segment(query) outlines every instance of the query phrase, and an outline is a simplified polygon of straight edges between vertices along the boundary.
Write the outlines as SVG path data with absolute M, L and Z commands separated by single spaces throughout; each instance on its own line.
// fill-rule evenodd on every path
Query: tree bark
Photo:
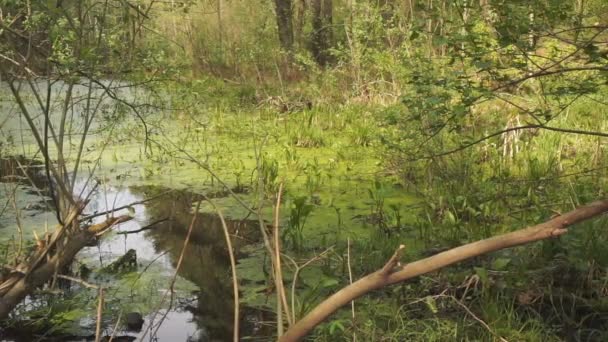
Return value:
M 396 267 L 401 247 L 382 269 L 366 276 L 339 291 L 318 305 L 302 319 L 294 324 L 278 341 L 282 342 L 299 341 L 319 324 L 343 306 L 356 299 L 376 289 L 407 280 L 437 270 L 464 260 L 499 250 L 558 236 L 567 233 L 567 227 L 602 214 L 608 211 L 608 199 L 594 202 L 552 219 L 544 223 L 494 237 L 470 243 L 406 265 L 401 267 Z
M 293 51 L 293 42 L 294 38 L 293 31 L 293 15 L 292 0 L 275 0 L 275 6 L 279 41 L 283 49 L 289 52 Z
M 304 29 L 306 12 L 307 12 L 308 8 L 307 0 L 300 0 L 296 2 L 296 7 L 294 13 L 294 44 L 301 46 L 303 41 L 302 34 Z
M 333 41 L 333 0 L 312 0 L 312 12 L 313 16 L 312 21 L 312 26 L 313 30 L 311 42 L 311 51 L 317 63 L 322 66 L 326 66 L 330 62 L 331 56 L 328 50 L 332 47 Z
M 64 246 L 55 246 L 44 250 L 34 254 L 28 265 L 24 265 L 24 270 L 12 273 L 9 277 L 0 284 L 2 294 L 0 298 L 0 320 L 6 319 L 11 311 L 28 295 L 35 289 L 43 285 L 53 278 L 56 272 L 62 270 L 71 263 L 78 252 L 83 248 L 88 245 L 91 240 L 106 230 L 119 223 L 126 222 L 132 218 L 128 216 L 119 216 L 121 217 L 111 218 L 106 221 L 69 234 L 69 240 Z M 51 249 L 58 251 L 54 254 L 50 254 Z M 57 234 L 58 240 L 62 237 Z M 57 231 L 62 230 L 59 227 Z M 43 263 L 39 264 L 44 259 Z

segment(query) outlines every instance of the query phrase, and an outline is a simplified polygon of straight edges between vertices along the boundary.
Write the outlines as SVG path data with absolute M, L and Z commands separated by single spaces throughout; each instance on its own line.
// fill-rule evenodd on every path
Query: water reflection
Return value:
M 41 192 L 46 195 L 48 194 L 48 179 L 42 171 L 44 167 L 43 163 L 35 160 L 28 159 L 22 156 L 16 156 L 18 157 L 0 158 L 0 182 L 7 183 L 12 182 L 35 187 L 32 191 L 36 190 Z
M 87 208 L 87 214 L 100 213 L 149 198 L 158 197 L 154 200 L 135 205 L 130 213 L 134 219 L 115 228 L 113 232 L 104 237 L 97 245 L 83 249 L 79 255 L 79 259 L 96 270 L 108 265 L 131 249 L 135 249 L 140 265 L 154 264 L 156 268 L 144 272 L 161 272 L 158 284 L 161 291 L 151 290 L 152 295 L 160 297 L 169 284 L 166 280 L 174 273 L 193 214 L 193 209 L 197 201 L 202 200 L 201 196 L 187 191 L 179 191 L 161 187 L 116 187 L 101 183 L 96 189 Z M 198 215 L 178 276 L 196 285 L 197 291 L 177 294 L 172 311 L 167 316 L 155 337 L 157 341 L 185 341 L 198 331 L 205 331 L 212 340 L 223 341 L 232 339 L 233 301 L 229 258 L 220 219 L 215 215 L 202 213 Z M 22 186 L 47 196 L 48 183 L 38 164 L 22 159 L 0 159 L 0 175 L 5 180 L 21 182 Z M 228 220 L 228 227 L 237 257 L 243 256 L 242 247 L 259 242 L 258 229 L 255 222 L 248 220 Z M 252 335 L 250 318 L 260 313 L 249 309 L 243 309 L 241 335 Z M 80 180 L 75 186 L 75 192 L 85 194 L 94 189 L 92 181 Z M 25 171 L 31 182 L 18 179 L 24 175 L 18 165 L 35 165 Z M 123 304 L 139 299 L 126 296 L 110 299 Z M 120 232 L 132 232 L 160 220 L 164 220 L 141 232 L 121 235 Z M 144 333 L 136 334 L 120 331 L 118 335 L 129 335 L 141 339 Z M 105 220 L 105 214 L 94 219 L 92 224 Z M 129 209 L 123 209 L 113 215 L 129 214 Z M 145 266 L 140 266 L 139 272 L 144 271 Z M 149 332 L 145 340 L 151 340 Z M 32 180 L 37 189 L 31 187 Z M 117 317 L 110 317 L 114 323 Z M 146 325 L 151 320 L 148 315 Z
M 179 276 L 195 284 L 198 288 L 195 294 L 195 300 L 185 305 L 179 305 L 167 317 L 156 337 L 161 341 L 184 341 L 197 330 L 204 329 L 213 340 L 223 341 L 232 339 L 233 299 L 229 258 L 220 219 L 214 215 L 200 213 L 193 228 L 190 242 L 186 250 L 184 260 L 178 273 Z M 158 199 L 135 206 L 135 218 L 117 228 L 117 232 L 127 232 L 137 230 L 153 222 L 168 219 L 138 233 L 122 235 L 117 234 L 105 239 L 99 246 L 87 249 L 83 253 L 90 257 L 101 257 L 99 262 L 106 265 L 129 249 L 135 249 L 139 259 L 148 261 L 159 259 L 154 262 L 160 264 L 168 271 L 174 271 L 182 249 L 185 237 L 192 219 L 194 203 L 201 200 L 201 196 L 185 191 L 173 191 L 160 187 L 134 187 L 126 189 L 106 189 L 95 196 L 91 209 L 97 211 L 104 211 L 108 207 L 118 207 L 147 198 L 160 196 Z M 241 250 L 243 246 L 258 242 L 257 227 L 253 221 L 227 221 L 236 255 L 242 255 Z M 176 302 L 188 302 L 189 297 L 176 298 Z
M 196 320 L 208 330 L 211 337 L 221 340 L 230 340 L 232 335 L 233 304 L 229 258 L 224 236 L 219 218 L 214 215 L 200 214 L 193 228 L 190 243 L 186 251 L 184 261 L 180 269 L 179 275 L 197 285 L 200 289 L 197 294 L 198 304 L 196 308 L 190 308 L 195 314 Z M 145 204 L 148 217 L 151 221 L 169 217 L 169 220 L 146 232 L 146 237 L 153 241 L 157 254 L 166 250 L 174 268 L 180 254 L 187 231 L 192 219 L 192 210 L 194 202 L 201 200 L 200 196 L 182 191 L 173 191 L 163 196 L 162 200 L 152 201 Z M 235 249 L 238 255 L 241 247 L 257 240 L 255 224 L 251 221 L 228 221 L 228 226 Z M 147 187 L 138 189 L 144 199 L 157 195 L 167 189 Z

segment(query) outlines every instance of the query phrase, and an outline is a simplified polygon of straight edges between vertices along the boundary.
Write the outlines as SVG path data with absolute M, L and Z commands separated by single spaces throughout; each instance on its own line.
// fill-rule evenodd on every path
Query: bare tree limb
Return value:
M 110 210 L 99 212 L 80 218 L 79 221 L 87 221 L 93 218 L 117 212 L 118 211 L 124 209 L 126 209 L 135 205 L 140 205 L 145 203 L 159 198 L 171 192 L 173 190 L 168 190 L 159 194 L 140 201 L 136 201 L 120 207 L 114 208 Z
M 354 300 L 376 289 L 405 281 L 423 274 L 429 273 L 470 258 L 496 251 L 562 235 L 567 232 L 567 227 L 600 215 L 608 211 L 608 198 L 579 208 L 540 224 L 501 235 L 460 246 L 424 259 L 409 263 L 402 268 L 387 274 L 385 273 L 386 265 L 381 269 L 362 278 L 351 285 L 345 287 L 321 303 L 299 321 L 294 324 L 278 341 L 282 342 L 299 341 L 317 326 L 340 308 Z M 394 262 L 394 255 L 387 264 Z
M 130 231 L 124 231 L 118 232 L 115 234 L 121 235 L 125 235 L 138 233 L 140 232 L 154 228 L 154 226 L 160 223 L 166 222 L 167 221 L 171 219 L 167 217 L 153 222 L 139 229 Z

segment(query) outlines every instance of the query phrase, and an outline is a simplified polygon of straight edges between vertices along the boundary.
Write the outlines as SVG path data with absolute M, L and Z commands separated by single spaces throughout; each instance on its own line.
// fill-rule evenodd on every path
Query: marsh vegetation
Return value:
M 21 341 L 130 339 L 168 341 L 282 340 L 343 341 L 604 341 L 608 339 L 608 217 L 608 152 L 608 4 L 601 0 L 553 1 L 404 1 L 322 0 L 206 1 L 87 0 L 43 2 L 0 0 L 0 338 Z M 459 263 L 443 268 L 464 254 L 439 254 L 459 246 L 513 232 L 546 222 L 534 236 L 471 253 Z M 336 293 L 352 293 L 352 282 L 371 274 L 381 280 L 333 308 L 318 305 Z M 448 257 L 439 269 L 423 265 L 415 277 L 402 276 L 415 261 L 435 255 Z

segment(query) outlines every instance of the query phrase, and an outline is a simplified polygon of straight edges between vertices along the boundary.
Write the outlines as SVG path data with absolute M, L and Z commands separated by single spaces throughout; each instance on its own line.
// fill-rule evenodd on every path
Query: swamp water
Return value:
M 109 275 L 98 272 L 88 276 L 87 281 L 107 287 L 104 319 L 105 335 L 110 335 L 119 315 L 123 317 L 129 312 L 140 312 L 144 314 L 144 325 L 141 332 L 131 332 L 118 328 L 115 335 L 125 339 L 129 337 L 149 341 L 187 341 L 195 336 L 207 336 L 209 341 L 224 341 L 232 338 L 233 301 L 229 257 L 219 217 L 201 212 L 197 217 L 182 263 L 177 274 L 173 297 L 169 292 L 162 304 L 161 300 L 169 289 L 193 215 L 193 211 L 201 196 L 185 191 L 149 186 L 117 187 L 101 185 L 93 194 L 88 209 L 98 213 L 154 197 L 154 199 L 119 211 L 115 215 L 131 214 L 133 219 L 116 227 L 94 246 L 88 247 L 80 252 L 71 270 L 78 276 L 84 270 L 101 270 L 133 249 L 137 256 L 137 271 Z M 94 332 L 95 318 L 96 291 L 79 288 L 79 284 L 66 284 L 69 288 L 64 296 L 71 310 L 58 316 L 66 320 L 59 323 L 66 330 L 50 332 L 49 336 L 5 336 L 4 341 L 57 340 L 56 334 L 63 335 L 59 340 L 88 340 Z M 38 190 L 16 182 L 0 183 L 4 200 L 10 191 L 16 191 L 19 202 L 24 227 L 37 227 L 38 232 L 44 229 L 44 221 L 52 228 L 55 222 L 52 215 L 37 195 L 44 189 L 44 178 L 39 172 L 28 172 Z M 243 257 L 245 248 L 258 248 L 258 223 L 248 220 L 227 220 L 228 227 L 237 257 Z M 262 323 L 264 313 L 258 310 L 242 308 L 241 332 L 246 335 L 255 335 L 264 330 Z M 18 239 L 8 223 L 13 219 L 10 212 L 5 212 L 0 223 L 0 237 L 4 242 Z M 34 295 L 19 310 L 41 309 L 46 305 L 57 305 L 43 296 Z M 24 231 L 24 239 L 32 239 L 31 231 Z M 102 216 L 95 219 L 93 223 L 105 220 Z M 144 228 L 141 232 L 123 234 Z M 3 169 L 8 170 L 6 160 Z
M 218 110 L 200 113 L 208 122 L 176 120 L 172 113 L 150 113 L 151 138 L 167 148 L 154 148 L 151 159 L 141 149 L 143 138 L 137 120 L 124 118 L 119 120 L 112 102 L 100 96 L 103 120 L 90 131 L 82 161 L 81 174 L 94 169 L 101 182 L 87 209 L 89 214 L 123 206 L 163 194 L 155 199 L 114 214 L 130 214 L 135 218 L 115 228 L 97 244 L 81 251 L 72 269 L 75 276 L 84 277 L 81 270 L 93 270 L 87 281 L 107 287 L 104 314 L 104 334 L 110 335 L 118 318 L 132 312 L 144 313 L 145 323 L 141 333 L 120 330 L 115 334 L 140 340 L 185 341 L 194 334 L 210 336 L 210 340 L 231 340 L 233 306 L 229 258 L 219 220 L 208 203 L 203 203 L 174 286 L 174 296 L 158 304 L 168 292 L 199 195 L 206 192 L 230 220 L 229 228 L 237 255 L 237 269 L 241 293 L 241 335 L 264 341 L 272 338 L 274 294 L 267 284 L 268 268 L 257 224 L 246 219 L 248 212 L 231 197 L 220 193 L 223 189 L 208 173 L 193 163 L 185 162 L 183 153 L 176 146 L 204 161 L 233 189 L 255 189 L 256 156 L 254 152 L 261 138 L 260 132 L 276 131 L 281 133 L 269 139 L 261 156 L 262 170 L 269 193 L 275 193 L 279 182 L 285 182 L 281 219 L 283 232 L 293 223 L 290 231 L 298 233 L 286 238 L 286 249 L 305 251 L 294 261 L 303 262 L 333 246 L 337 249 L 332 257 L 299 273 L 297 293 L 304 300 L 293 308 L 300 314 L 317 300 L 337 290 L 347 280 L 345 257 L 347 240 L 360 242 L 361 247 L 352 262 L 368 273 L 382 263 L 406 237 L 412 251 L 416 243 L 404 235 L 388 240 L 385 236 L 410 231 L 418 198 L 401 184 L 400 180 L 381 173 L 379 155 L 373 146 L 354 144 L 347 134 L 348 128 L 323 131 L 327 138 L 322 146 L 301 147 L 290 135 L 303 127 L 299 120 L 311 121 L 296 115 L 281 123 L 272 117 L 253 120 L 249 113 L 224 113 Z M 70 282 L 68 291 L 37 294 L 15 312 L 20 321 L 34 326 L 20 326 L 20 331 L 48 332 L 48 336 L 26 336 L 18 341 L 47 340 L 60 334 L 79 341 L 93 334 L 98 293 Z M 32 244 L 34 228 L 40 235 L 47 223 L 52 230 L 56 221 L 45 193 L 48 183 L 40 165 L 26 169 L 29 178 L 17 172 L 0 180 L 0 234 L 4 245 L 20 240 L 10 199 L 15 193 L 21 218 L 23 240 Z M 5 153 L 39 157 L 29 131 L 8 95 L 3 102 L 0 84 L 0 113 L 10 113 L 2 131 L 15 143 Z M 99 271 L 131 251 L 137 254 L 137 271 L 108 274 Z M 80 103 L 72 112 L 73 139 L 76 147 L 82 130 L 81 115 L 87 111 Z M 257 195 L 253 192 L 238 194 L 245 203 L 256 203 Z M 272 208 L 267 204 L 261 214 L 272 221 Z M 19 162 L 0 166 L 0 170 L 19 169 Z M 157 221 L 162 221 L 137 234 L 118 234 L 144 228 Z M 294 267 L 286 262 L 285 277 L 291 279 Z M 86 99 L 86 89 L 78 86 L 78 95 Z M 75 188 L 91 188 L 80 181 Z M 333 114 L 326 120 L 342 120 Z M 122 94 L 128 99 L 138 94 Z M 27 165 L 29 160 L 21 159 L 20 164 Z M 92 223 L 103 221 L 99 216 Z
M 188 191 L 160 187 L 113 185 L 104 180 L 92 195 L 87 214 L 92 214 L 142 201 L 154 195 L 158 198 L 117 212 L 115 216 L 129 214 L 133 219 L 114 228 L 101 239 L 96 246 L 87 247 L 78 254 L 71 271 L 74 276 L 82 278 L 88 273 L 87 281 L 105 287 L 104 335 L 110 335 L 119 317 L 124 321 L 127 313 L 136 312 L 144 314 L 144 325 L 141 332 L 128 332 L 119 325 L 115 334 L 124 340 L 185 341 L 195 336 L 207 337 L 211 341 L 224 341 L 232 338 L 233 297 L 229 258 L 219 217 L 208 213 L 199 213 L 171 294 L 170 287 L 196 205 L 202 198 Z M 33 249 L 34 231 L 40 236 L 46 229 L 53 230 L 57 222 L 49 195 L 49 185 L 42 165 L 24 157 L 10 158 L 0 155 L 0 246 L 23 244 L 29 250 Z M 0 331 L 0 340 L 11 341 L 62 340 L 90 340 L 95 331 L 97 291 L 85 288 L 76 283 L 59 281 L 61 291 L 42 292 L 31 296 L 13 312 L 17 326 L 11 331 Z M 71 130 L 68 136 L 70 146 L 79 140 L 84 120 L 84 113 L 90 111 L 82 100 L 94 95 L 99 107 L 99 117 L 90 128 L 86 150 L 89 154 L 103 149 L 104 142 L 99 133 L 114 125 L 117 115 L 117 105 L 98 87 L 90 88 L 85 83 L 75 85 L 70 116 Z M 0 123 L 2 137 L 15 144 L 11 153 L 35 156 L 36 147 L 31 132 L 19 113 L 6 84 L 0 82 Z M 237 257 L 244 256 L 245 246 L 254 251 L 260 247 L 257 240 L 257 226 L 246 220 L 226 220 Z M 260 331 L 261 311 L 241 307 L 241 330 L 243 335 L 255 335 Z M 126 254 L 133 249 L 137 257 L 137 270 L 108 273 L 101 271 Z M 136 102 L 145 95 L 134 88 L 121 86 L 120 82 L 107 81 L 105 86 L 114 87 L 117 94 Z M 38 109 L 32 93 L 24 85 L 23 90 L 27 108 L 35 113 Z M 68 86 L 59 81 L 52 89 L 53 99 L 60 98 Z M 54 122 L 59 120 L 61 103 L 56 100 L 49 114 Z M 91 189 L 91 183 L 83 181 L 77 182 L 75 192 Z M 45 89 L 46 81 L 35 82 L 37 88 Z M 100 215 L 90 223 L 102 222 L 106 217 Z M 86 169 L 92 165 L 85 152 Z M 143 229 L 140 233 L 120 234 Z M 41 119 L 37 116 L 36 124 L 41 125 Z M 133 169 L 142 169 L 134 164 Z M 111 155 L 108 150 L 103 156 Z

